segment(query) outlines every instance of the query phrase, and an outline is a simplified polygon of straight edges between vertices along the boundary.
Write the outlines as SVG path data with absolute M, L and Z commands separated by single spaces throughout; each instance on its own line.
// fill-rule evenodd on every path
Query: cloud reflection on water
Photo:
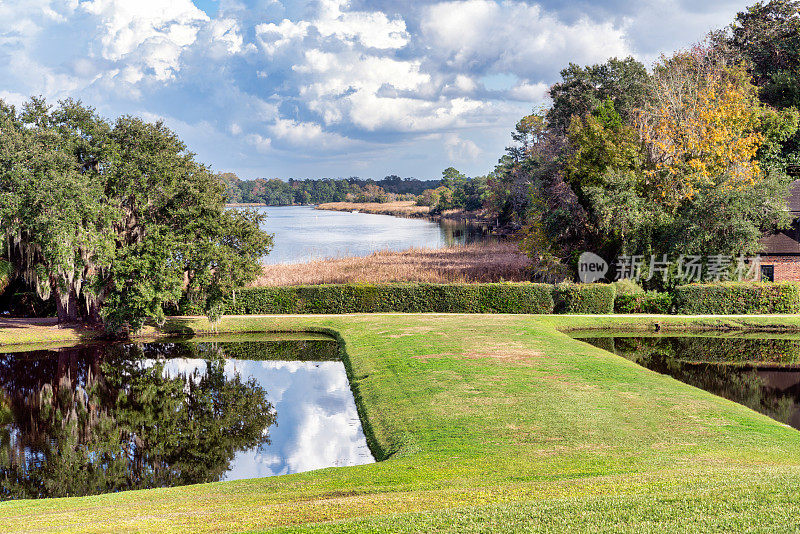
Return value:
M 237 452 L 225 479 L 231 480 L 279 475 L 307 471 L 326 467 L 356 465 L 374 462 L 366 441 L 343 364 L 339 362 L 263 361 L 252 361 L 228 359 L 225 365 L 225 375 L 231 377 L 238 371 L 243 379 L 253 378 L 264 388 L 277 413 L 277 424 L 269 428 L 271 444 L 256 449 Z M 168 359 L 164 369 L 167 374 L 204 372 L 206 364 L 203 359 Z

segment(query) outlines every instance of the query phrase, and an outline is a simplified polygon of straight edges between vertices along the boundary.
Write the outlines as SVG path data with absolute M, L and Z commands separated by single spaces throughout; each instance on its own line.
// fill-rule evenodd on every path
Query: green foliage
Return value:
M 607 314 L 614 313 L 615 288 L 613 284 L 577 284 L 567 282 L 556 285 L 554 293 L 555 313 Z
M 638 284 L 633 280 L 626 278 L 618 280 L 612 282 L 615 289 L 615 293 L 617 297 L 625 295 L 638 295 L 644 293 L 644 289 Z
M 345 179 L 327 179 L 289 180 L 257 178 L 253 180 L 241 180 L 234 173 L 219 173 L 216 178 L 224 184 L 226 200 L 231 203 L 261 203 L 271 206 L 300 205 L 350 201 L 361 202 L 384 202 L 388 200 L 401 200 L 412 199 L 427 189 L 439 186 L 439 180 L 420 180 L 413 178 L 401 178 L 393 174 L 377 181 L 352 177 Z
M 585 117 L 609 99 L 625 121 L 631 120 L 635 111 L 647 97 L 647 85 L 649 81 L 647 70 L 644 65 L 633 58 L 629 57 L 624 59 L 612 58 L 605 63 L 583 68 L 572 63 L 560 73 L 562 80 L 551 87 L 550 94 L 553 104 L 547 115 L 549 123 L 557 130 L 566 131 L 573 117 Z
M 463 284 L 435 284 L 410 283 L 404 284 L 358 285 L 354 284 L 247 288 L 238 290 L 227 302 L 227 314 L 285 314 L 312 313 L 329 314 L 394 312 L 417 313 L 433 312 L 448 313 L 523 313 L 536 314 L 551 313 L 553 309 L 552 286 L 544 284 L 517 283 Z
M 666 292 L 648 291 L 649 292 L 618 294 L 614 302 L 614 313 L 634 313 L 667 314 L 672 313 L 673 307 L 673 299 L 671 294 Z
M 255 341 L 215 342 L 214 344 L 227 359 L 265 361 L 270 360 L 293 361 L 335 361 L 341 358 L 339 342 L 332 338 L 331 339 L 307 340 Z M 198 345 L 189 343 L 185 345 Z
M 744 282 L 721 282 L 705 284 L 694 284 L 679 286 L 674 291 L 677 314 L 757 314 L 800 313 L 800 285 L 792 282 L 770 283 Z
M 187 298 L 204 311 L 218 308 L 223 294 L 253 279 L 259 271 L 259 261 L 271 248 L 271 238 L 258 228 L 263 217 L 251 213 L 224 210 L 224 185 L 195 159 L 182 141 L 161 123 L 151 124 L 125 115 L 111 124 L 80 103 L 67 99 L 53 109 L 41 99 L 33 98 L 18 112 L 0 101 L 0 238 L 18 275 L 45 300 L 53 293 L 60 321 L 103 320 L 113 330 L 137 330 L 148 317 L 162 322 L 164 305 L 179 299 L 185 286 Z
M 613 312 L 613 305 L 616 292 L 615 287 L 611 284 L 581 284 L 564 283 L 555 285 L 555 292 L 556 310 L 566 313 L 574 313 L 607 314 Z
M 487 192 L 487 177 L 470 178 L 453 167 L 449 167 L 442 172 L 443 177 L 438 188 L 425 190 L 415 199 L 417 205 L 430 206 L 432 213 L 440 213 L 446 210 L 455 209 L 471 211 L 477 210 L 483 207 Z
M 436 196 L 433 189 L 429 189 L 424 191 L 419 195 L 415 199 L 415 204 L 419 206 L 425 206 L 432 207 L 436 204 L 437 200 Z
M 0 258 L 0 295 L 2 295 L 8 286 L 14 273 L 13 265 L 8 261 Z
M 748 61 L 755 84 L 761 88 L 761 95 L 765 102 L 780 108 L 793 106 L 800 107 L 800 85 L 797 80 L 797 73 L 800 68 L 800 2 L 793 0 L 772 0 L 768 2 L 758 2 L 745 11 L 738 13 L 731 27 L 732 32 L 726 43 L 732 51 L 739 54 Z
M 113 331 L 121 331 L 127 328 L 135 332 L 141 328 L 145 318 L 153 318 L 160 326 L 165 319 L 163 304 L 177 302 L 182 293 L 183 277 L 182 265 L 178 252 L 159 231 L 146 236 L 141 242 L 128 246 L 117 257 L 109 271 L 111 287 L 101 312 L 109 329 Z

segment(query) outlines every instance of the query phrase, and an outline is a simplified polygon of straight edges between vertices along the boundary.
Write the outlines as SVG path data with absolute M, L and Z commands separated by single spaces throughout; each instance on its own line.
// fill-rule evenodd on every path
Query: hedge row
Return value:
M 552 313 L 554 308 L 553 286 L 546 284 L 520 283 L 450 284 L 399 283 L 395 284 L 352 284 L 248 288 L 237 290 L 235 294 L 226 304 L 226 314 L 294 314 L 299 313 L 324 314 L 395 312 L 420 313 L 424 312 L 463 313 L 510 313 L 539 314 Z
M 610 314 L 614 312 L 615 288 L 612 284 L 579 284 L 563 283 L 555 286 L 555 313 L 562 313 Z
M 673 305 L 673 299 L 671 294 L 662 292 L 653 291 L 649 291 L 645 293 L 620 295 L 616 297 L 614 304 L 614 311 L 617 313 L 638 313 L 661 314 L 667 314 L 672 313 Z
M 673 294 L 650 291 L 645 293 L 616 295 L 615 287 L 610 284 L 561 284 L 555 285 L 528 283 L 442 284 L 415 283 L 322 285 L 248 288 L 239 290 L 226 303 L 226 314 L 329 314 L 394 312 L 417 313 L 431 312 L 452 313 L 514 313 L 529 314 L 570 313 L 600 314 L 619 313 L 741 314 L 800 313 L 800 285 L 793 283 L 757 283 L 722 282 L 679 286 Z
M 800 285 L 791 282 L 771 283 L 743 282 L 720 282 L 705 284 L 691 284 L 677 287 L 675 291 L 675 304 L 677 313 L 684 314 L 755 314 L 800 313 Z

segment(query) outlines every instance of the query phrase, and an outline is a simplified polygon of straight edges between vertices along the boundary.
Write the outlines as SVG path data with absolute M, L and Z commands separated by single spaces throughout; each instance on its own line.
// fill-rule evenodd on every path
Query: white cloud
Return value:
M 19 107 L 26 101 L 28 100 L 28 96 L 18 93 L 7 91 L 0 91 L 0 100 L 4 101 L 7 104 Z
M 474 91 L 477 87 L 477 83 L 469 76 L 462 74 L 458 74 L 455 79 L 454 84 L 458 89 L 464 92 L 470 92 Z
M 262 153 L 268 153 L 271 149 L 271 139 L 267 137 L 262 136 L 258 134 L 250 134 L 245 137 L 246 142 L 253 146 L 257 150 Z
M 361 11 L 342 11 L 342 8 L 347 6 L 348 2 L 340 0 L 320 0 L 321 10 L 319 20 L 315 23 L 315 27 L 324 38 L 334 36 L 340 39 L 357 41 L 365 47 L 381 49 L 396 49 L 404 47 L 408 42 L 408 36 L 405 23 L 402 19 L 389 19 L 385 13 L 378 11 L 369 12 Z
M 278 119 L 269 129 L 273 137 L 282 141 L 294 147 L 302 147 L 317 150 L 329 150 L 342 148 L 348 144 L 348 140 L 342 136 L 324 131 L 319 124 L 308 122 L 302 122 L 286 119 Z
M 210 44 L 215 56 L 220 57 L 228 55 L 241 53 L 245 49 L 244 40 L 240 32 L 239 24 L 235 19 L 229 18 L 211 20 L 210 26 Z
M 128 80 L 139 80 L 150 72 L 155 79 L 162 81 L 172 78 L 180 68 L 180 56 L 183 49 L 193 44 L 202 25 L 209 21 L 208 17 L 189 0 L 138 0 L 134 2 L 125 0 L 93 0 L 79 4 L 81 9 L 95 18 L 95 22 L 101 29 L 98 33 L 98 40 L 101 46 L 98 55 L 109 61 L 125 63 L 128 69 L 140 69 L 139 75 L 127 75 Z
M 534 83 L 523 82 L 511 88 L 507 93 L 509 97 L 520 101 L 531 102 L 540 102 L 545 100 L 548 96 L 549 84 L 541 82 Z
M 444 143 L 449 159 L 455 164 L 468 160 L 475 161 L 481 155 L 482 151 L 477 144 L 470 140 L 461 139 L 457 134 L 448 134 L 444 136 Z
M 678 0 L 559 1 L 555 0 L 419 0 L 220 0 L 212 18 L 188 0 L 0 0 L 0 98 L 16 104 L 37 93 L 53 99 L 71 96 L 82 99 L 111 117 L 143 110 L 167 118 L 205 162 L 254 175 L 272 174 L 350 174 L 352 168 L 378 176 L 389 172 L 432 177 L 451 160 L 462 161 L 467 173 L 485 173 L 503 150 L 515 121 L 546 101 L 547 90 L 567 63 L 589 64 L 632 53 L 644 61 L 700 38 L 707 29 L 726 25 L 745 4 L 740 0 L 717 0 L 701 3 Z
M 279 24 L 272 23 L 264 24 L 260 24 L 255 27 L 256 38 L 264 51 L 270 57 L 274 55 L 283 48 L 295 41 L 302 39 L 307 35 L 310 24 L 305 21 L 293 22 L 287 19 L 283 19 Z
M 616 27 L 611 22 L 595 22 L 587 18 L 568 24 L 545 12 L 540 6 L 511 1 L 499 3 L 488 0 L 466 0 L 462 1 L 437 3 L 426 7 L 421 25 L 422 35 L 435 58 L 452 68 L 462 70 L 481 70 L 489 72 L 512 73 L 525 78 L 540 76 L 544 73 L 556 72 L 571 61 L 581 64 L 602 61 L 612 56 L 628 56 L 631 52 L 625 38 L 625 29 Z

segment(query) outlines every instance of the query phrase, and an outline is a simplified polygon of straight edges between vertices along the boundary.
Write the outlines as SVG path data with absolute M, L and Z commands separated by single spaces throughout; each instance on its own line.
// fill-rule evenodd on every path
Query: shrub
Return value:
M 556 313 L 611 314 L 614 310 L 615 289 L 612 284 L 601 284 L 597 283 L 585 284 L 576 284 L 567 282 L 555 285 L 554 296 Z
M 13 274 L 13 268 L 10 262 L 1 258 L 0 259 L 0 294 L 4 293 L 10 282 Z
M 452 284 L 394 283 L 390 284 L 350 284 L 246 288 L 237 290 L 234 297 L 229 298 L 226 307 L 227 314 L 289 314 L 300 313 L 325 314 L 395 312 L 419 313 L 428 312 L 471 313 L 514 313 L 535 314 L 552 313 L 554 305 L 551 286 L 546 284 L 520 283 Z
M 678 313 L 687 314 L 761 314 L 784 313 L 800 313 L 800 285 L 791 282 L 769 283 L 745 282 L 721 282 L 717 283 L 695 284 L 678 286 L 675 291 L 675 304 Z
M 623 294 L 615 296 L 614 311 L 617 313 L 639 313 L 668 314 L 672 312 L 673 299 L 671 294 L 663 292 L 650 291 L 639 294 Z
M 633 280 L 629 279 L 621 279 L 614 282 L 613 283 L 616 293 L 617 298 L 622 295 L 636 295 L 644 293 L 644 289 Z

